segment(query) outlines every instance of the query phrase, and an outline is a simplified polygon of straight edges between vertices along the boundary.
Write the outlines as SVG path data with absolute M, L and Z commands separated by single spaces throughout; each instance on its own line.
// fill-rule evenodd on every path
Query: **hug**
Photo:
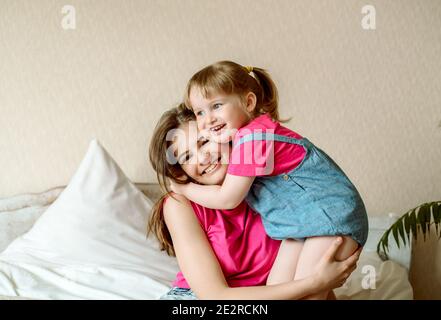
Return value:
M 157 174 L 158 181 L 167 193 L 155 204 L 149 224 L 149 231 L 156 235 L 163 249 L 170 255 L 176 255 L 180 269 L 170 290 L 162 299 L 335 299 L 332 289 L 341 287 L 354 269 L 368 235 L 368 220 L 364 204 L 357 190 L 343 171 L 325 152 L 301 135 L 283 126 L 278 110 L 278 90 L 270 75 L 262 68 L 243 66 L 231 61 L 221 61 L 206 67 L 194 74 L 188 83 L 183 103 L 163 114 L 154 131 L 149 150 L 150 161 Z

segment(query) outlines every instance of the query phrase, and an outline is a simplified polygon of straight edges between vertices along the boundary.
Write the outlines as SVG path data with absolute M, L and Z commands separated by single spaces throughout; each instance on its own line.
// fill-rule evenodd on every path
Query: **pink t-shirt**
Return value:
M 231 210 L 221 210 L 209 209 L 192 202 L 190 202 L 196 215 L 219 262 L 227 283 L 231 287 L 265 285 L 268 275 L 276 257 L 280 245 L 280 241 L 269 238 L 266 234 L 261 220 L 261 216 L 257 214 L 243 201 L 239 206 Z M 177 287 L 186 288 L 190 288 L 182 273 L 180 271 L 172 285 Z M 191 242 L 187 245 L 191 246 Z
M 275 134 L 300 139 L 302 136 L 272 120 L 269 114 L 264 114 L 252 120 L 249 124 L 239 129 L 235 136 L 233 143 L 233 148 L 228 167 L 228 174 L 239 176 L 254 176 L 277 175 L 289 172 L 299 165 L 305 156 L 306 152 L 302 146 L 290 143 L 269 141 L 251 141 L 245 142 L 240 145 L 237 144 L 241 138 L 251 133 L 264 133 Z

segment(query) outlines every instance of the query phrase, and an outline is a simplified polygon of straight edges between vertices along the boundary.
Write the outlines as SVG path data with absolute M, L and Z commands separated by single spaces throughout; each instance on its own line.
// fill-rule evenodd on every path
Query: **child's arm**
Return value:
M 193 183 L 181 184 L 171 183 L 171 190 L 175 192 L 183 195 L 188 199 L 198 204 L 207 208 L 218 209 L 232 209 L 238 206 L 243 200 L 247 194 L 255 178 L 254 176 L 250 177 L 238 176 L 227 174 L 223 183 L 221 186 L 217 185 L 201 185 Z

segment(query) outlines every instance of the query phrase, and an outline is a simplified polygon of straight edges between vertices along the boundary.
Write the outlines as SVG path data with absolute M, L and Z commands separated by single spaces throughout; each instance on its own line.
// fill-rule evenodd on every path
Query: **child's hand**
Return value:
M 341 261 L 336 261 L 335 256 L 339 248 L 343 241 L 340 237 L 339 240 L 336 240 L 320 260 L 315 269 L 315 277 L 319 289 L 327 290 L 335 288 L 342 286 L 350 275 L 355 269 L 357 265 L 356 264 L 360 255 L 362 248 L 360 248 L 351 256 L 345 260 Z

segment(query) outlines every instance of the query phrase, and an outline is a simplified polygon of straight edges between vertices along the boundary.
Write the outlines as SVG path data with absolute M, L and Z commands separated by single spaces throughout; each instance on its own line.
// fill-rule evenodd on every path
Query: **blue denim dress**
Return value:
M 249 205 L 262 216 L 262 221 L 267 233 L 271 238 L 279 240 L 286 239 L 300 239 L 317 236 L 324 236 L 347 235 L 363 246 L 367 240 L 368 230 L 368 221 L 365 206 L 358 192 L 355 187 L 339 167 L 326 153 L 315 146 L 306 138 L 299 139 L 270 133 L 252 133 L 241 138 L 236 145 L 255 140 L 269 140 L 300 145 L 305 149 L 306 153 L 301 163 L 291 171 L 284 174 L 272 176 L 260 176 L 256 178 L 246 198 Z
M 198 300 L 198 299 L 192 290 L 189 288 L 172 287 L 168 292 L 160 297 L 159 300 Z

